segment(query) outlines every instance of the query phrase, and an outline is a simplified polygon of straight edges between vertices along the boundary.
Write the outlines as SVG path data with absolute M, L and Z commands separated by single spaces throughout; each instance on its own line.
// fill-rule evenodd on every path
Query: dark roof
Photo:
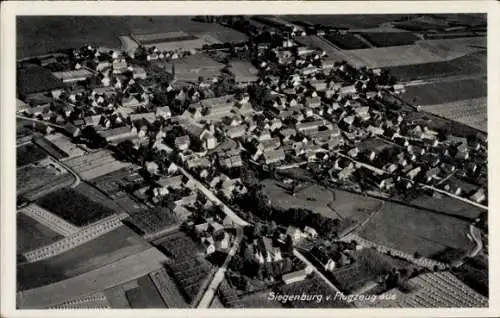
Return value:
M 49 91 L 54 89 L 63 88 L 64 84 L 58 79 L 48 70 L 36 65 L 29 64 L 17 69 L 17 88 L 20 94 L 29 94 Z

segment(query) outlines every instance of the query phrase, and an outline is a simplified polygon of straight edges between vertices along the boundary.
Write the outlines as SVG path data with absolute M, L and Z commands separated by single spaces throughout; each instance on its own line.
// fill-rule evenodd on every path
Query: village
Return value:
M 136 44 L 123 51 L 89 45 L 44 58 L 19 62 L 17 116 L 33 132 L 18 138 L 18 144 L 39 146 L 48 155 L 45 160 L 60 168 L 57 177 L 74 175 L 73 192 L 84 184 L 110 201 L 108 210 L 120 211 L 118 224 L 95 231 L 78 246 L 124 224 L 167 255 L 168 274 L 180 289 L 185 303 L 160 293 L 166 305 L 208 308 L 218 302 L 225 307 L 280 306 L 284 304 L 264 300 L 267 292 L 344 294 L 385 293 L 412 284 L 425 275 L 447 275 L 465 256 L 440 261 L 420 251 L 394 248 L 359 236 L 364 225 L 376 218 L 382 205 L 404 206 L 423 196 L 428 200 L 448 200 L 480 210 L 466 225 L 483 228 L 488 195 L 486 135 L 471 129 L 466 131 L 400 98 L 406 87 L 383 69 L 355 67 L 321 49 L 300 44 L 306 34 L 325 35 L 325 31 L 277 21 L 267 30 L 242 27 L 246 21 L 235 17 L 213 21 L 248 32 L 249 40 L 224 44 L 208 36 L 196 36 L 181 32 L 129 36 Z M 62 196 L 45 199 L 41 193 L 43 186 L 25 174 L 19 207 L 46 223 L 52 212 L 67 220 L 51 219 L 51 223 L 89 226 L 113 213 L 92 216 L 85 213 L 66 216 L 48 208 Z M 25 253 L 29 263 L 66 252 L 76 245 Z M 460 285 L 460 297 L 472 297 L 474 305 L 483 305 L 488 300 L 454 277 L 453 283 Z M 284 306 L 365 307 L 369 305 L 336 300 L 325 303 L 288 303 Z M 448 293 L 423 300 L 418 292 L 413 300 L 454 306 L 457 302 Z M 365 199 L 375 207 L 343 207 L 343 195 L 352 206 Z M 322 194 L 333 192 L 333 202 L 322 202 Z M 54 180 L 56 193 L 67 186 Z M 484 234 L 479 236 L 476 244 L 486 245 Z M 71 238 L 77 230 L 72 230 L 65 239 Z M 35 162 L 36 169 L 45 169 Z

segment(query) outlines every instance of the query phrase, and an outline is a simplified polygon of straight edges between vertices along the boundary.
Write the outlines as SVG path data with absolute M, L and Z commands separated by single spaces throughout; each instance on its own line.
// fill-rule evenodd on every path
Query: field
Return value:
M 429 63 L 432 62 L 439 62 L 444 60 L 443 58 L 418 45 L 400 45 L 402 46 L 389 47 L 373 48 L 347 51 L 345 52 L 348 57 L 347 61 L 357 67 L 365 66 L 369 68 L 381 68 L 394 66 Z
M 99 203 L 93 201 L 75 189 L 69 188 L 64 188 L 48 194 L 37 200 L 37 204 L 59 216 L 69 222 L 77 226 L 84 226 L 116 213 L 115 211 Z
M 43 149 L 50 155 L 56 158 L 57 159 L 61 159 L 69 156 L 64 151 L 59 148 L 50 141 L 44 137 L 38 134 L 34 136 L 33 141 L 36 145 Z
M 346 294 L 353 294 L 367 283 L 371 281 L 375 281 L 382 275 L 389 273 L 394 268 L 402 269 L 403 268 L 408 268 L 411 264 L 407 262 L 393 258 L 379 252 L 374 249 L 364 249 L 354 254 L 355 262 L 347 267 L 338 269 L 333 272 L 337 287 Z
M 364 32 L 366 33 L 361 33 L 362 36 L 376 47 L 389 47 L 394 46 L 409 45 L 414 43 L 419 38 L 411 32 L 372 32 L 368 33 Z
M 20 94 L 24 95 L 33 93 L 44 92 L 64 87 L 63 82 L 54 77 L 50 71 L 39 66 L 30 64 L 18 69 L 17 72 L 17 89 Z M 33 38 L 33 40 L 37 38 Z
M 433 105 L 429 105 L 424 108 L 425 111 L 475 128 L 486 133 L 487 131 L 487 97 L 479 97 L 481 98 L 476 98 Z
M 16 250 L 18 255 L 20 254 L 51 243 L 63 238 L 62 236 L 36 221 L 23 213 L 16 213 L 16 238 L 17 246 Z
M 486 74 L 486 54 L 480 53 L 474 53 L 448 61 L 429 63 L 391 67 L 385 68 L 391 75 L 396 77 L 398 80 L 403 81 L 422 80 L 442 77 L 467 75 L 479 73 Z
M 37 146 L 31 143 L 29 143 L 16 148 L 16 166 L 19 167 L 27 165 L 38 161 L 47 157 L 44 151 Z
M 34 166 L 25 166 L 17 169 L 16 179 L 17 191 L 17 195 L 22 195 L 29 199 L 34 199 L 55 189 L 69 185 L 73 182 L 74 178 L 70 173 L 64 173 L 57 175 L 56 174 L 53 168 Z
M 306 21 L 313 24 L 321 24 L 338 28 L 369 28 L 376 27 L 383 23 L 401 20 L 406 15 L 394 14 L 382 15 L 378 14 L 362 15 L 357 15 L 348 14 L 344 15 L 316 15 L 312 16 L 308 15 L 296 15 L 282 16 L 283 19 L 290 21 L 298 20 L 299 21 Z
M 478 98 L 486 96 L 487 92 L 487 85 L 485 79 L 464 79 L 466 80 L 446 81 L 415 86 L 410 86 L 406 88 L 406 92 L 401 95 L 401 98 L 410 103 L 424 106 L 427 105 L 434 105 L 446 103 L 463 100 Z
M 423 40 L 417 41 L 417 45 L 423 48 L 445 60 L 449 60 L 464 56 L 473 53 L 486 51 L 486 37 L 468 37 L 466 38 L 449 39 L 427 40 Z
M 169 271 L 184 294 L 189 303 L 192 303 L 195 299 L 202 286 L 210 276 L 212 271 L 212 266 L 204 257 L 204 250 L 202 246 L 184 233 L 178 231 L 170 233 L 159 242 L 159 249 L 165 252 L 171 260 L 168 265 Z
M 136 288 L 126 291 L 126 296 L 132 308 L 166 308 L 159 294 L 149 276 L 143 276 L 137 280 L 138 286 Z
M 82 182 L 76 186 L 75 190 L 89 199 L 94 202 L 96 202 L 104 206 L 109 209 L 119 212 L 122 212 L 121 206 L 120 206 L 113 200 L 109 198 L 103 193 L 89 184 L 90 183 Z
M 97 238 L 56 256 L 33 263 L 24 264 L 18 267 L 18 289 L 22 290 L 34 288 L 77 276 L 114 262 L 126 256 L 134 254 L 144 250 L 148 247 L 147 243 L 126 227 L 122 226 Z
M 458 200 L 452 198 L 447 196 L 443 196 L 440 198 L 436 198 L 426 195 L 422 195 L 410 201 L 404 200 L 402 201 L 408 204 L 414 205 L 426 209 L 431 209 L 437 211 L 454 215 L 461 217 L 468 218 L 472 221 L 484 210 L 480 209 Z
M 489 281 L 488 264 L 483 264 L 477 260 L 479 258 L 477 257 L 473 259 L 467 259 L 465 263 L 460 267 L 454 270 L 453 272 L 458 278 L 476 291 L 483 295 L 487 297 L 489 293 Z
M 216 35 L 220 35 L 223 40 L 232 39 L 238 39 L 242 37 L 240 33 L 219 25 L 192 21 L 190 16 L 154 16 L 150 17 L 136 16 L 111 17 L 107 16 L 77 16 L 67 17 L 47 16 L 43 17 L 26 16 L 17 18 L 17 56 L 20 58 L 43 54 L 60 49 L 80 47 L 88 44 L 113 48 L 121 48 L 119 36 L 126 35 L 133 33 L 139 34 L 177 31 L 182 30 L 186 32 L 207 32 Z
M 468 307 L 475 308 L 488 307 L 488 299 L 478 294 L 461 282 L 453 275 L 449 272 L 436 272 L 432 273 L 425 273 L 410 279 L 406 284 L 409 291 L 404 292 L 398 288 L 391 289 L 384 294 L 393 295 L 397 300 L 378 299 L 374 302 L 368 304 L 372 307 L 385 308 L 448 308 Z
M 18 140 L 22 138 L 30 138 L 27 136 L 31 136 L 33 132 L 33 123 L 30 121 L 22 119 L 16 118 L 16 140 Z
M 158 207 L 153 209 L 145 210 L 133 214 L 128 220 L 144 234 L 153 234 L 158 232 L 169 227 L 175 226 L 180 222 L 176 215 L 173 211 L 167 208 L 163 207 Z
M 269 195 L 271 202 L 281 209 L 300 208 L 309 209 L 326 217 L 345 219 L 353 219 L 357 221 L 362 221 L 373 211 L 379 207 L 381 201 L 371 198 L 340 190 L 328 190 L 316 184 L 310 185 L 298 191 L 295 196 L 288 194 L 284 189 L 279 186 L 275 180 L 267 179 L 263 181 L 265 188 L 265 192 Z
M 479 52 L 484 52 L 486 45 L 484 37 L 465 38 L 440 40 L 420 40 L 412 45 L 402 45 L 390 47 L 384 47 L 354 50 L 346 51 L 347 61 L 357 67 L 364 66 L 371 68 L 382 68 L 399 66 L 441 62 L 456 59 L 471 54 Z
M 364 226 L 359 235 L 364 238 L 378 244 L 412 254 L 417 252 L 421 255 L 426 256 L 434 255 L 442 251 L 448 247 L 467 249 L 471 247 L 472 243 L 467 237 L 469 223 L 460 219 L 444 215 L 438 212 L 433 212 L 394 203 L 386 203 L 378 213 Z
M 188 307 L 176 284 L 172 277 L 170 276 L 164 268 L 160 269 L 160 270 L 150 273 L 150 277 L 158 290 L 164 302 L 168 308 L 183 308 Z
M 93 179 L 90 183 L 110 197 L 114 199 L 125 195 L 125 191 L 123 191 L 121 186 L 123 182 L 123 179 L 131 174 L 131 171 L 128 169 L 121 169 Z
M 161 263 L 165 260 L 165 256 L 154 248 L 150 248 L 145 251 L 124 257 L 119 260 L 90 272 L 48 285 L 33 289 L 18 292 L 17 297 L 18 301 L 17 306 L 20 308 L 41 308 L 56 305 L 64 302 L 67 300 L 110 288 L 145 275 L 161 267 Z
M 342 49 L 346 50 L 361 49 L 369 48 L 370 46 L 354 35 L 348 33 L 346 34 L 330 33 L 325 36 L 326 39 L 336 45 Z

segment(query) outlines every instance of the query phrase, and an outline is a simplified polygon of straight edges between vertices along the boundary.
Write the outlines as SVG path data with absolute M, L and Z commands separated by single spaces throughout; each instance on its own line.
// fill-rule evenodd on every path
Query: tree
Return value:
M 289 235 L 287 235 L 285 242 L 285 251 L 288 253 L 292 253 L 293 251 L 293 240 L 291 236 Z

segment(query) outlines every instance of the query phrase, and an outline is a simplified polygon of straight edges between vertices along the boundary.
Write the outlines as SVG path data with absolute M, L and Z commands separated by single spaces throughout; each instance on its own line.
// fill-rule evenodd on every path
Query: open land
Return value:
M 419 105 L 434 105 L 446 103 L 463 100 L 478 98 L 486 96 L 487 90 L 487 85 L 484 79 L 468 79 L 464 80 L 427 84 L 416 86 L 411 86 L 406 88 L 406 92 L 401 95 L 402 98 L 407 101 Z
M 71 223 L 78 226 L 84 226 L 116 213 L 112 210 L 99 203 L 93 201 L 75 189 L 69 188 L 64 188 L 51 193 L 37 200 L 37 204 L 47 209 Z
M 472 221 L 479 216 L 482 210 L 470 205 L 447 196 L 443 196 L 439 198 L 434 197 L 426 195 L 421 195 L 414 199 L 410 200 L 402 199 L 402 202 L 424 209 L 429 209 L 440 212 L 458 216 Z
M 42 246 L 47 245 L 56 241 L 63 237 L 61 235 L 53 231 L 49 228 L 38 222 L 32 218 L 23 213 L 18 213 L 16 217 L 17 229 L 16 233 L 18 238 L 16 239 L 17 245 L 17 253 L 18 255 Z
M 16 179 L 18 187 L 17 190 L 19 194 L 31 199 L 35 199 L 45 194 L 57 189 L 71 184 L 75 180 L 71 174 L 67 173 L 56 174 L 54 169 L 48 167 L 32 166 L 25 166 L 16 170 L 17 174 Z
M 463 248 L 467 249 L 472 244 L 467 237 L 469 222 L 454 217 L 446 216 L 417 208 L 409 207 L 403 205 L 392 203 L 385 203 L 382 208 L 361 230 L 359 235 L 375 243 L 409 253 L 413 253 L 417 252 L 421 255 L 428 256 L 435 254 L 443 250 L 447 247 L 456 248 Z
M 20 290 L 30 289 L 42 286 L 83 274 L 116 261 L 122 258 L 142 251 L 148 248 L 148 244 L 136 234 L 126 227 L 122 226 L 112 231 L 98 237 L 75 248 L 47 259 L 41 260 L 37 262 L 24 264 L 18 267 L 18 281 Z
M 396 78 L 401 81 L 424 80 L 426 79 L 475 74 L 486 74 L 486 54 L 483 52 L 478 52 L 454 59 L 448 61 L 429 63 L 406 65 L 383 68 Z
M 17 167 L 21 167 L 38 161 L 47 157 L 44 151 L 37 146 L 31 143 L 29 143 L 16 148 L 16 156 L 17 158 L 16 163 Z
M 228 40 L 237 41 L 245 38 L 241 33 L 216 24 L 209 24 L 192 21 L 190 16 L 159 16 L 155 17 L 133 16 L 114 17 L 106 16 L 75 16 L 62 19 L 55 17 L 42 17 L 26 16 L 18 18 L 17 25 L 18 29 L 17 48 L 17 57 L 21 58 L 43 54 L 62 49 L 82 47 L 89 44 L 111 48 L 121 48 L 119 36 L 131 34 L 166 32 L 182 30 L 186 32 L 208 32 L 221 36 L 221 40 Z
M 413 33 L 409 32 L 364 32 L 360 34 L 372 44 L 377 47 L 386 47 L 406 45 L 410 45 L 419 39 Z
M 477 98 L 467 99 L 434 105 L 426 105 L 424 109 L 427 112 L 452 120 L 474 128 L 487 133 L 487 97 L 479 97 Z
M 343 28 L 367 28 L 376 27 L 383 23 L 390 22 L 400 19 L 404 18 L 404 15 L 381 15 L 377 14 L 365 15 L 349 15 L 318 15 L 314 16 L 304 15 L 294 15 L 284 16 L 283 18 L 289 21 L 300 20 L 315 24 L 322 24 L 327 25 L 332 27 Z
M 128 256 L 115 262 L 78 276 L 51 284 L 28 290 L 18 292 L 17 298 L 20 305 L 26 308 L 42 308 L 61 303 L 68 299 L 74 298 L 118 285 L 122 282 L 142 276 L 161 267 L 161 262 L 165 261 L 165 256 L 152 247 L 144 251 Z
M 277 182 L 271 179 L 263 180 L 265 191 L 270 197 L 272 204 L 275 204 L 278 209 L 304 208 L 320 214 L 326 217 L 345 219 L 353 219 L 357 221 L 362 221 L 372 212 L 378 209 L 381 204 L 381 201 L 368 197 L 346 191 L 325 189 L 317 184 L 307 185 L 302 189 L 297 191 L 295 197 L 285 191 L 286 190 L 279 186 Z

